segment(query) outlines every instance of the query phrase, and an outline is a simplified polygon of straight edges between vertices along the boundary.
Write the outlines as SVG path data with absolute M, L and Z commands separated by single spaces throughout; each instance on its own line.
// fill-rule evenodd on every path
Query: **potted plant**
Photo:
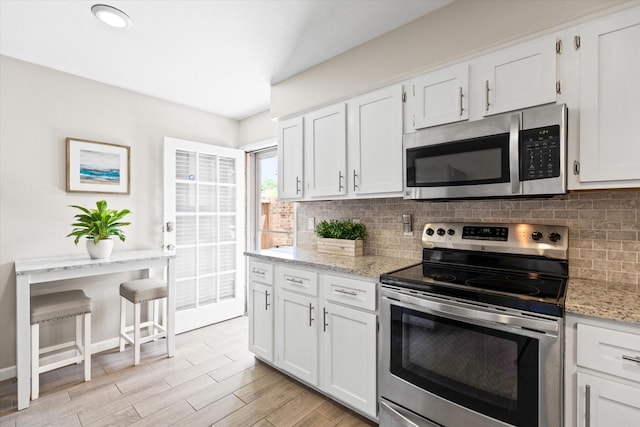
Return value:
M 338 254 L 354 256 L 362 256 L 364 251 L 363 244 L 367 237 L 366 225 L 359 223 L 355 223 L 350 220 L 337 220 L 324 220 L 319 222 L 316 227 L 315 232 L 319 238 L 317 242 L 317 248 L 318 252 L 334 254 Z
M 117 236 L 121 241 L 125 241 L 126 237 L 120 228 L 131 224 L 128 222 L 121 222 L 121 219 L 131 211 L 124 209 L 119 211 L 106 208 L 108 203 L 104 200 L 96 201 L 96 209 L 90 209 L 80 206 L 72 205 L 70 206 L 82 211 L 74 216 L 75 222 L 71 225 L 75 228 L 66 237 L 75 236 L 74 243 L 77 245 L 81 237 L 86 237 L 86 246 L 90 256 L 93 259 L 100 259 L 109 257 L 113 248 L 113 241 L 110 236 Z

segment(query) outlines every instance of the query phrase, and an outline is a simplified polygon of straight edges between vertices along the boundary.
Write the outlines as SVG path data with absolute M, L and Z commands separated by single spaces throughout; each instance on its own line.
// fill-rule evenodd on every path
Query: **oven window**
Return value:
M 407 185 L 411 187 L 421 187 L 487 184 L 505 182 L 509 182 L 509 133 L 505 133 L 468 140 L 410 149 L 406 151 L 407 177 Z
M 391 373 L 425 390 L 473 410 L 508 423 L 520 426 L 538 426 L 538 341 L 531 338 L 440 317 L 392 305 L 391 310 Z

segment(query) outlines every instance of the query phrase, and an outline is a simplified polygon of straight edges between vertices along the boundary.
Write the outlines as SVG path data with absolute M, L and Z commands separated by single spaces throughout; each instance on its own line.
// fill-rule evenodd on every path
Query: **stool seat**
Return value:
M 86 296 L 82 290 L 72 290 L 35 296 L 31 298 L 31 324 L 40 323 L 70 317 L 81 315 L 92 311 L 92 300 Z
M 120 286 L 120 295 L 135 304 L 167 297 L 167 286 L 165 281 L 158 279 L 153 279 L 142 279 L 123 282 Z

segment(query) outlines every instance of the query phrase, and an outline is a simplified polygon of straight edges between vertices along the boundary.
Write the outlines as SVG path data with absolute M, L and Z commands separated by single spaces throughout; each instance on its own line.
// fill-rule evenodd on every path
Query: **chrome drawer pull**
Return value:
M 268 301 L 269 296 L 270 296 L 267 290 L 265 290 L 265 311 L 268 311 L 270 305 L 271 305 Z
M 640 363 L 640 357 L 638 356 L 630 356 L 624 355 L 623 354 L 622 359 L 638 363 Z
M 343 289 L 335 289 L 334 291 L 338 293 L 340 293 L 353 296 L 357 296 L 357 292 L 353 291 L 347 291 Z
M 286 280 L 291 283 L 293 283 L 299 285 L 303 284 L 304 283 L 303 280 L 292 278 L 287 278 Z
M 252 273 L 257 274 L 264 276 L 267 273 L 264 271 L 254 269 L 253 268 Z
M 313 326 L 312 325 L 312 322 L 316 319 L 313 319 L 312 314 L 313 316 L 313 312 L 314 306 L 313 308 L 312 303 L 309 303 L 309 327 Z

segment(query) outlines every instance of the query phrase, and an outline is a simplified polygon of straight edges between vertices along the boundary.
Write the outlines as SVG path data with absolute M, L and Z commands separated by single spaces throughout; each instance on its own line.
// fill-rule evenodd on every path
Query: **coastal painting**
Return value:
M 130 194 L 130 147 L 116 144 L 71 138 L 67 138 L 67 192 L 89 192 Z

